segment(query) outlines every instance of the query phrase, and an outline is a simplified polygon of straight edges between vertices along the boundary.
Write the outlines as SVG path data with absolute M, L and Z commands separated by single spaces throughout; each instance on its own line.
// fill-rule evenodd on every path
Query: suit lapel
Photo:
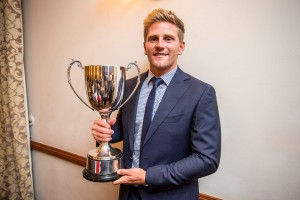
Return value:
M 143 145 L 145 145 L 147 142 L 155 132 L 156 130 L 177 103 L 181 97 L 185 92 L 188 89 L 189 85 L 185 80 L 189 78 L 182 70 L 178 68 L 164 95 L 162 100 L 152 121 L 147 134 L 144 141 Z

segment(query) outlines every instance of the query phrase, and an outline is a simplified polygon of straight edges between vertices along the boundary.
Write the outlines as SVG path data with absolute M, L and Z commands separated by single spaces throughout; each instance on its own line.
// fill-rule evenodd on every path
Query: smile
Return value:
M 161 53 L 154 53 L 154 56 L 167 56 L 169 54 Z

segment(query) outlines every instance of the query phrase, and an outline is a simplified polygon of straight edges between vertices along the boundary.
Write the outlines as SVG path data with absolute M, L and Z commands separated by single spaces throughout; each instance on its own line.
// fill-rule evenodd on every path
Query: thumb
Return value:
M 119 169 L 118 171 L 117 169 L 117 174 L 119 175 L 123 175 L 121 176 L 126 175 L 127 175 L 127 170 L 125 169 Z
M 112 125 L 114 125 L 116 122 L 116 118 L 110 118 L 109 120 L 109 124 Z

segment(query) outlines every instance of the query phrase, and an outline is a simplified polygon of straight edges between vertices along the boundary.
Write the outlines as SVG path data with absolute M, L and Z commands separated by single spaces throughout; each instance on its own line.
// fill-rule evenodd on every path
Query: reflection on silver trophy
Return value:
M 68 68 L 67 75 L 68 73 L 68 81 L 73 91 L 80 100 L 88 107 L 92 110 L 100 113 L 102 119 L 108 120 L 111 113 L 124 105 L 131 97 L 138 87 L 140 80 L 140 70 L 136 63 L 129 63 L 127 67 L 102 65 L 91 65 L 83 67 L 80 61 L 72 60 Z M 123 153 L 118 149 L 113 147 L 107 142 L 101 142 L 98 148 L 93 149 L 88 152 L 86 167 L 83 171 L 83 177 L 88 180 L 96 182 L 103 182 L 117 180 L 119 177 L 116 170 L 123 168 Z M 89 104 L 86 103 L 76 92 L 71 82 L 70 75 L 71 67 L 75 64 L 84 70 L 85 88 Z M 124 87 L 124 83 L 126 79 L 126 71 L 132 67 L 130 66 L 135 66 L 138 73 L 138 80 L 135 88 L 126 100 L 123 100 Z

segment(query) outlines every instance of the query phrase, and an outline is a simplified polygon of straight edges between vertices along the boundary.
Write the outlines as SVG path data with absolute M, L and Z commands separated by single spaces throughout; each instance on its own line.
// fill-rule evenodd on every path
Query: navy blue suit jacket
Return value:
M 199 191 L 198 186 L 198 179 L 213 173 L 217 170 L 219 164 L 221 151 L 221 130 L 215 91 L 213 87 L 185 73 L 179 67 L 166 91 L 154 117 L 143 144 L 141 146 L 140 163 L 140 167 L 146 170 L 146 179 L 148 186 L 139 186 L 138 188 L 143 199 L 148 200 L 197 200 Z M 116 123 L 113 127 L 114 131 L 112 142 L 123 141 L 124 165 L 125 168 L 131 168 L 132 164 L 132 153 L 134 141 L 135 123 L 138 99 L 142 84 L 148 73 L 144 73 L 141 77 L 141 83 L 137 91 L 127 103 L 119 110 Z M 136 77 L 125 82 L 124 100 L 128 97 L 133 90 L 136 83 Z M 127 200 L 129 185 L 121 185 L 119 198 L 123 200 Z

